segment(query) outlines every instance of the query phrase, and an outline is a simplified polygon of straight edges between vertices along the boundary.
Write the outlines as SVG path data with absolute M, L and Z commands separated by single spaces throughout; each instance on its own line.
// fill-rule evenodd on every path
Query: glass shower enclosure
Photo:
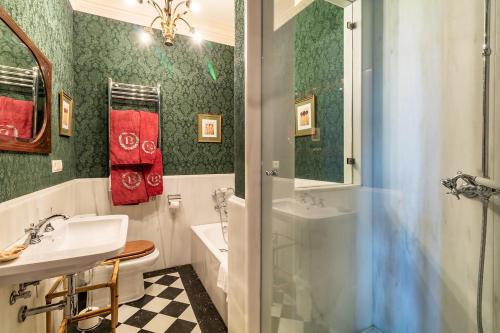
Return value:
M 277 0 L 264 2 L 263 15 L 263 42 L 262 95 L 263 164 L 266 174 L 263 180 L 262 205 L 262 251 L 262 332 L 282 333 L 359 332 L 370 328 L 372 301 L 372 260 L 370 206 L 372 197 L 361 188 L 362 175 L 360 98 L 361 64 L 360 4 L 342 0 Z
M 482 39 L 484 26 L 483 8 L 476 2 L 433 2 L 370 0 L 262 0 L 262 192 L 261 332 L 266 333 L 358 333 L 362 332 L 409 333 L 478 333 L 477 317 L 482 318 L 484 332 L 499 333 L 500 315 L 499 299 L 498 248 L 494 246 L 498 235 L 499 206 L 490 201 L 483 291 L 482 314 L 477 308 L 478 271 L 481 240 L 482 203 L 477 200 L 459 200 L 447 194 L 440 181 L 460 171 L 475 175 L 481 174 Z M 490 158 L 492 179 L 499 179 L 500 165 L 495 149 L 494 132 L 500 125 L 492 104 Z

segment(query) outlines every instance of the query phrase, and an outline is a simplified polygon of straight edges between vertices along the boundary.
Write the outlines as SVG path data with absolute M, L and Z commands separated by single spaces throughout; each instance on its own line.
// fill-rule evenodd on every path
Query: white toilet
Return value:
M 155 264 L 159 257 L 159 251 L 151 241 L 133 241 L 127 242 L 125 249 L 122 253 L 115 258 L 120 259 L 118 281 L 118 286 L 119 304 L 131 302 L 142 298 L 145 294 L 143 273 L 151 271 L 151 267 Z M 112 266 L 99 266 L 94 269 L 92 284 L 103 283 L 109 280 L 112 272 Z M 110 296 L 109 289 L 105 288 L 94 291 L 92 295 L 93 300 L 92 302 L 94 306 L 104 307 L 110 304 Z M 87 274 L 86 279 L 90 278 Z

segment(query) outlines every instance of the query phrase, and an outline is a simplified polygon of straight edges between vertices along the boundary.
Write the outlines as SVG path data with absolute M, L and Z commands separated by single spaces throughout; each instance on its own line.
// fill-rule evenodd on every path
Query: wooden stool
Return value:
M 111 296 L 110 302 L 110 306 L 100 309 L 77 315 L 71 318 L 64 318 L 57 332 L 60 333 L 66 333 L 68 328 L 69 324 L 88 319 L 93 317 L 111 314 L 111 332 L 115 333 L 118 322 L 118 276 L 120 259 L 113 259 L 104 262 L 100 265 L 112 265 L 113 267 L 111 278 L 107 283 L 104 283 L 77 288 L 76 293 L 88 292 L 96 289 L 109 288 Z M 52 301 L 56 298 L 65 297 L 67 294 L 67 288 L 64 277 L 60 277 L 54 283 L 45 297 L 46 304 L 52 304 Z M 52 314 L 50 311 L 46 313 L 46 333 L 52 333 Z M 63 286 L 63 291 L 55 292 L 62 282 Z

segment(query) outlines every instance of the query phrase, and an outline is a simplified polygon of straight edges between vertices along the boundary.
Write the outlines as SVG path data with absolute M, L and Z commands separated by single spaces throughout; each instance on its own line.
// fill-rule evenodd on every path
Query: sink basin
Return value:
M 311 207 L 310 205 L 305 204 L 293 199 L 279 199 L 273 201 L 273 204 L 272 208 L 274 213 L 288 220 L 311 222 L 318 222 L 327 221 L 333 218 L 352 214 L 352 211 L 342 211 L 335 207 L 323 207 L 315 206 Z
M 15 284 L 40 280 L 83 271 L 91 268 L 101 261 L 114 257 L 123 251 L 126 241 L 128 225 L 128 215 L 114 215 L 112 216 L 101 216 L 77 217 L 66 220 L 59 219 L 52 222 L 55 230 L 44 234 L 40 243 L 31 245 L 24 251 L 18 259 L 5 263 L 0 263 L 0 284 Z M 24 237 L 12 245 L 22 244 L 27 237 Z

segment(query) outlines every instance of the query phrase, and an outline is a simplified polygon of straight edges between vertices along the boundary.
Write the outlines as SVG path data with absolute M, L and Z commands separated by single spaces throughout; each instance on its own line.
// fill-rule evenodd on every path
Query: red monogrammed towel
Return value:
M 160 195 L 163 193 L 163 165 L 162 154 L 160 149 L 156 149 L 154 154 L 155 158 L 153 166 L 145 166 L 143 170 L 144 170 L 144 176 L 146 183 L 146 187 L 147 193 L 150 197 Z
M 140 154 L 141 164 L 146 165 L 152 165 L 155 161 L 156 151 L 158 139 L 158 114 L 150 112 L 140 111 Z
M 17 138 L 28 139 L 33 138 L 33 104 L 31 101 L 27 101 L 14 99 L 4 96 L 0 96 L 0 136 L 5 136 Z
M 133 167 L 113 167 L 111 171 L 112 197 L 113 205 L 117 206 L 122 205 L 131 205 L 146 202 L 149 200 L 146 189 L 146 186 L 142 172 L 142 167 L 138 166 Z
M 140 164 L 140 113 L 132 110 L 118 111 L 112 110 L 110 117 L 110 159 L 112 165 L 131 165 Z

